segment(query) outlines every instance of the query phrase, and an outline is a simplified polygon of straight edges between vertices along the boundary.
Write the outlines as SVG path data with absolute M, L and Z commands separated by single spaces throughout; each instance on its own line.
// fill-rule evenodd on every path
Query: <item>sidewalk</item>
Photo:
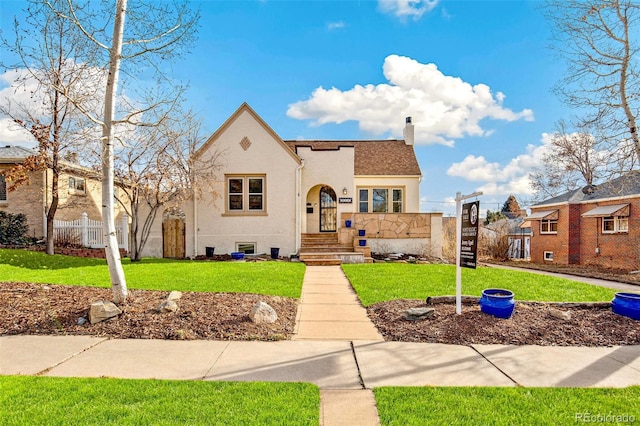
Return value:
M 294 382 L 309 382 L 320 387 L 321 425 L 378 425 L 379 421 L 372 389 L 381 386 L 488 386 L 565 387 L 623 387 L 640 384 L 640 346 L 604 347 L 573 347 L 486 345 L 463 346 L 426 343 L 385 342 L 372 324 L 340 267 L 308 267 L 305 275 L 294 338 L 288 341 L 270 342 L 242 341 L 191 341 L 112 339 L 82 336 L 0 336 L 0 375 L 35 375 L 69 377 L 105 377 L 153 379 Z

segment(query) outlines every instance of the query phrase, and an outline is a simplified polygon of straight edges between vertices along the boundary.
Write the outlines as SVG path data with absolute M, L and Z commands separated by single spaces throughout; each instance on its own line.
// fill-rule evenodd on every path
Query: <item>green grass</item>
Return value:
M 133 262 L 125 258 L 122 262 L 128 287 L 132 289 L 193 291 L 198 292 L 241 292 L 300 298 L 305 266 L 301 263 L 277 262 L 217 262 L 159 259 L 146 258 L 139 262 Z M 105 260 L 56 255 L 51 256 L 38 252 L 24 250 L 0 249 L 0 280 L 9 281 L 106 287 L 110 286 L 109 274 Z
M 0 376 L 0 425 L 102 425 L 106 424 L 131 425 L 159 424 L 220 425 L 317 425 L 319 421 L 319 391 L 315 385 L 302 383 L 262 383 L 104 379 Z
M 390 263 L 378 264 L 344 264 L 342 267 L 358 294 L 365 307 L 379 302 L 397 299 L 424 299 L 429 296 L 456 295 L 455 265 L 433 265 Z M 615 290 L 559 278 L 522 271 L 516 271 L 484 267 L 474 269 L 462 268 L 462 294 L 480 296 L 483 289 L 490 288 L 505 288 L 514 292 L 516 300 L 555 301 L 571 302 L 580 301 L 610 301 L 615 294 Z
M 628 417 L 633 416 L 637 422 L 640 418 L 640 387 L 632 387 L 619 389 L 571 388 L 481 388 L 383 387 L 374 390 L 378 409 L 382 425 L 549 425 L 594 423 L 607 424 L 629 424 Z M 589 417 L 598 415 L 605 416 L 627 416 L 626 422 L 597 421 L 597 417 Z

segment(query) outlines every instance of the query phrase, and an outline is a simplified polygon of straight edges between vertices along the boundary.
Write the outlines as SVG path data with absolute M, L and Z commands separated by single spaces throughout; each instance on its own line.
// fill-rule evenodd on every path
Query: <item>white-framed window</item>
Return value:
M 71 193 L 84 194 L 86 190 L 86 183 L 84 178 L 69 176 L 68 180 L 69 186 L 68 185 L 70 194 Z
M 614 216 L 607 217 L 602 217 L 602 233 L 628 233 L 628 217 Z
M 557 234 L 558 227 L 558 223 L 557 219 L 542 219 L 540 225 L 540 233 L 543 234 Z
M 258 175 L 227 175 L 226 180 L 227 201 L 226 209 L 228 213 L 262 213 L 266 211 L 266 177 Z
M 237 252 L 241 252 L 245 254 L 255 254 L 256 252 L 256 243 L 254 242 L 240 242 L 236 243 L 236 250 Z
M 544 260 L 547 261 L 553 261 L 553 252 L 551 251 L 544 251 Z
M 6 180 L 4 176 L 0 174 L 0 202 L 7 202 L 7 191 Z
M 389 212 L 400 213 L 404 210 L 403 203 L 403 188 L 396 188 L 373 187 L 369 188 L 358 188 L 358 212 L 363 213 L 385 213 Z

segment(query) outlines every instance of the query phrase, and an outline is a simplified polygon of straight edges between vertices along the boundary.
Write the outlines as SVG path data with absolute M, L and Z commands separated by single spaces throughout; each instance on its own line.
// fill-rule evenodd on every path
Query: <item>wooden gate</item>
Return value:
M 183 218 L 173 216 L 169 216 L 164 218 L 162 226 L 163 230 L 163 258 L 185 258 L 185 222 Z

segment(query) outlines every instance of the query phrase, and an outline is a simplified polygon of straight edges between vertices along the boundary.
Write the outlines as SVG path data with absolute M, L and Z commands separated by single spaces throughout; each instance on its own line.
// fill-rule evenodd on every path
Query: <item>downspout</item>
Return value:
M 198 216 L 197 209 L 198 207 L 197 198 L 194 190 L 193 197 L 193 223 L 194 221 L 193 228 L 193 257 L 195 258 L 198 254 Z
M 302 212 L 301 203 L 301 184 L 302 186 L 301 177 L 302 169 L 304 166 L 304 159 L 301 159 L 301 163 L 296 169 L 296 194 L 297 198 L 296 203 L 296 229 L 295 246 L 295 250 L 296 254 L 299 254 L 301 246 L 301 234 L 302 230 L 301 217 Z

